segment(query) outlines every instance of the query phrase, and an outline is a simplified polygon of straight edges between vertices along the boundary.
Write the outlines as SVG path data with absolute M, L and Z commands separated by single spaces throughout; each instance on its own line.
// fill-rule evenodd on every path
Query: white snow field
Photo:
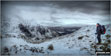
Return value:
M 11 35 L 10 37 L 6 37 L 2 38 L 2 54 L 9 54 L 14 55 L 12 54 L 22 55 L 26 54 L 27 55 L 33 55 L 38 54 L 36 55 L 47 54 L 67 54 L 82 55 L 95 55 L 95 50 L 94 45 L 96 42 L 96 37 L 95 33 L 96 27 L 91 25 L 86 25 L 88 26 L 82 26 L 80 29 L 73 33 L 58 37 L 54 38 L 50 40 L 48 40 L 44 42 L 37 44 L 29 43 L 27 42 L 23 39 L 19 37 L 16 33 L 14 34 L 9 34 Z M 110 27 L 106 27 L 107 29 L 106 34 L 104 35 L 102 35 L 102 39 L 106 39 L 105 36 L 107 34 L 111 34 L 109 32 Z M 50 46 L 52 47 L 49 47 Z

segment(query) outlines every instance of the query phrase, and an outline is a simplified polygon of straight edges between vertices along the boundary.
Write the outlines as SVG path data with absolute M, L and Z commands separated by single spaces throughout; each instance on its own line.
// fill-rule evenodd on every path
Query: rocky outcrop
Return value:
M 22 38 L 26 40 L 28 42 L 35 43 L 39 43 L 47 39 L 51 39 L 55 37 L 59 36 L 59 33 L 55 31 L 51 30 L 46 27 L 44 27 L 39 25 L 35 26 L 32 27 L 27 25 L 19 24 L 19 26 L 18 26 L 21 32 L 23 33 Z

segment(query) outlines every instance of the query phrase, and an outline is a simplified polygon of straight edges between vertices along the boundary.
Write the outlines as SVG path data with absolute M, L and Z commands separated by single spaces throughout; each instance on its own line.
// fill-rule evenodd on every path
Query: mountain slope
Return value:
M 14 37 L 8 38 L 4 38 L 3 37 L 2 42 L 6 42 L 6 43 L 2 45 L 2 49 L 3 53 L 1 54 L 10 54 L 8 53 L 13 54 L 73 54 L 82 55 L 80 54 L 88 55 L 95 54 L 95 49 L 94 47 L 96 39 L 95 31 L 96 27 L 94 26 L 85 26 L 83 27 L 77 31 L 71 34 L 66 35 L 59 37 L 53 39 L 49 41 L 48 39 L 46 42 L 45 42 L 38 44 L 27 43 L 27 42 L 20 38 L 12 38 Z M 7 49 L 8 49 L 11 51 L 6 52 Z M 14 49 L 13 51 L 11 50 L 9 49 Z M 109 30 L 108 32 L 109 28 L 107 31 L 108 34 Z M 102 37 L 103 38 L 105 35 L 102 36 Z M 51 47 L 49 46 L 52 45 Z

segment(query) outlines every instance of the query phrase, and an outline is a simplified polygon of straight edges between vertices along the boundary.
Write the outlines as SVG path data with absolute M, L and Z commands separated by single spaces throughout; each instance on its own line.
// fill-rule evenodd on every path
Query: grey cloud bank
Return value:
M 109 22 L 109 2 L 84 2 L 86 1 L 82 2 L 71 2 L 73 1 L 67 2 L 63 1 L 59 2 L 60 1 L 56 2 L 2 2 L 2 15 L 3 13 L 2 17 L 9 18 L 11 19 L 9 20 L 13 20 L 11 22 L 15 21 L 14 20 L 16 21 L 23 22 L 25 21 L 30 24 L 34 25 L 39 24 L 43 25 L 56 26 L 63 25 L 78 24 L 86 24 L 93 25 L 97 23 L 105 24 L 109 24 L 110 20 Z

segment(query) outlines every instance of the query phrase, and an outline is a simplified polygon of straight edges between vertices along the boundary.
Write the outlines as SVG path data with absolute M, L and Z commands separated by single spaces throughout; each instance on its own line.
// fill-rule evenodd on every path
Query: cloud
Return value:
M 62 8 L 74 11 L 79 11 L 90 14 L 94 14 L 92 13 L 96 14 L 98 13 L 99 14 L 108 14 L 110 6 L 109 8 L 109 4 L 111 3 L 107 2 L 74 2 L 71 1 L 67 2 L 54 2 L 60 7 L 58 8 Z
M 63 1 L 59 2 L 2 2 L 2 12 L 3 16 L 11 18 L 11 20 L 14 19 L 18 19 L 22 21 L 23 20 L 29 22 L 30 24 L 37 25 L 35 24 L 49 25 L 53 26 L 53 25 L 57 26 L 55 25 L 61 25 L 76 24 L 95 24 L 99 22 L 100 23 L 106 24 L 108 22 L 109 18 L 109 2 L 71 2 L 73 1 L 69 2 L 64 2 L 66 1 L 62 2 Z

